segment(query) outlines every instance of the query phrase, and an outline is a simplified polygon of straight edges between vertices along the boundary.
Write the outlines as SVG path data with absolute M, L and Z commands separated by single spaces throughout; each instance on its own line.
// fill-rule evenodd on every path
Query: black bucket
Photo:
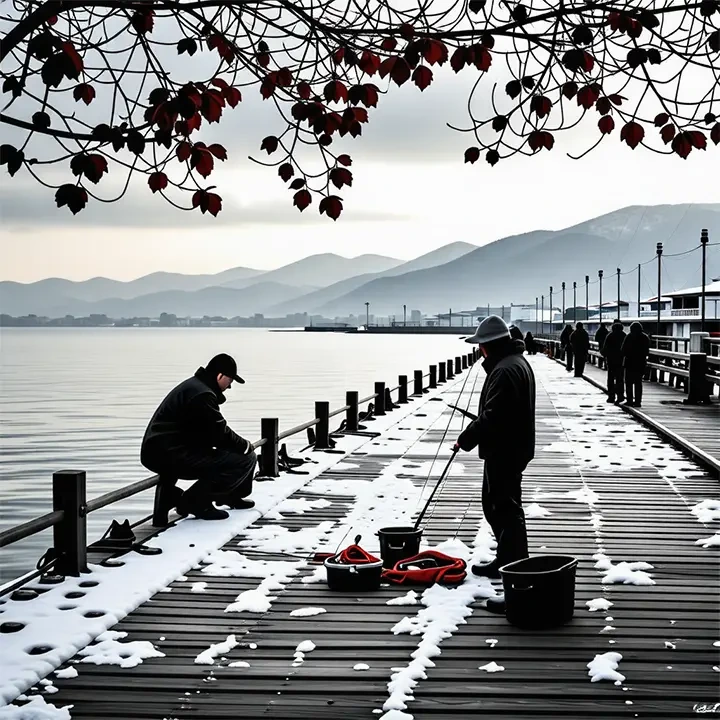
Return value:
M 382 561 L 363 563 L 342 563 L 337 561 L 337 555 L 325 560 L 324 563 L 327 573 L 328 588 L 335 591 L 354 592 L 365 592 L 379 590 L 382 572 L 383 568 Z
M 397 562 L 418 554 L 423 531 L 412 526 L 382 527 L 378 532 L 380 547 L 380 552 L 385 568 L 393 568 Z
M 539 555 L 510 563 L 500 568 L 504 589 L 506 605 L 506 619 L 512 624 L 519 627 L 536 629 L 549 628 L 567 623 L 574 613 L 575 577 L 578 560 L 568 555 Z

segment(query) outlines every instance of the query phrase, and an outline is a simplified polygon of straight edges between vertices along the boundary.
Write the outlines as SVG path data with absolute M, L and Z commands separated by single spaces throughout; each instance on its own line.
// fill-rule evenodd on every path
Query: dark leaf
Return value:
M 327 102 L 348 102 L 348 92 L 346 86 L 340 81 L 335 80 L 328 83 L 327 84 L 324 89 L 324 97 Z
M 337 196 L 329 196 L 323 198 L 320 203 L 319 208 L 320 213 L 326 215 L 334 220 L 337 220 L 343 209 L 342 200 Z
M 720 145 L 720 122 L 715 124 L 711 131 L 710 136 L 712 142 L 716 145 Z
M 197 52 L 198 47 L 197 43 L 194 39 L 190 38 L 182 38 L 177 44 L 177 50 L 178 54 L 186 53 L 191 56 Z
M 660 113 L 654 118 L 654 123 L 657 127 L 661 127 L 665 125 L 669 122 L 669 118 L 668 114 L 664 113 Z
M 675 136 L 676 132 L 675 125 L 669 124 L 664 127 L 660 130 L 661 137 L 665 144 L 667 144 L 671 142 Z
M 562 90 L 563 94 L 566 98 L 571 99 L 578 93 L 578 88 L 577 84 L 573 81 L 569 81 L 563 85 Z
M 526 76 L 521 79 L 522 86 L 527 90 L 531 90 L 535 88 L 536 82 L 534 78 L 530 76 Z
M 469 5 L 469 10 L 474 13 L 477 13 L 484 9 L 486 4 L 486 0 L 470 0 Z
M 470 147 L 465 150 L 464 157 L 464 162 L 473 164 L 479 159 L 480 155 L 480 149 L 477 147 Z
M 688 157 L 693 148 L 693 146 L 688 133 L 684 132 L 677 135 L 672 142 L 672 150 L 677 154 L 684 159 Z
M 496 132 L 500 132 L 507 127 L 508 121 L 505 116 L 496 116 L 492 122 L 492 127 Z
M 339 189 L 345 185 L 352 186 L 353 177 L 351 171 L 345 168 L 337 167 L 330 170 L 329 177 L 330 181 Z
M 583 24 L 576 27 L 572 33 L 572 39 L 575 44 L 580 45 L 590 45 L 593 41 L 593 34 L 591 29 L 587 25 Z
M 187 161 L 190 157 L 192 153 L 192 146 L 187 142 L 182 142 L 177 145 L 176 150 L 176 155 L 177 159 L 181 162 Z
M 302 178 L 298 178 L 294 180 L 293 180 L 289 187 L 294 190 L 298 190 L 304 187 L 306 181 Z
M 155 193 L 166 188 L 168 184 L 168 179 L 166 174 L 162 172 L 155 172 L 150 175 L 148 179 L 148 184 L 152 192 Z
M 113 138 L 113 130 L 105 123 L 98 125 L 93 129 L 91 133 L 93 140 L 104 143 L 111 142 Z
M 528 16 L 528 10 L 524 5 L 518 4 L 512 9 L 511 14 L 514 21 L 518 23 L 522 23 L 527 20 Z
M 227 152 L 225 148 L 220 144 L 214 143 L 208 147 L 209 152 L 216 158 L 222 161 L 227 160 Z
M 12 176 L 19 170 L 23 163 L 24 159 L 24 152 L 8 144 L 3 144 L 0 148 L 0 165 L 7 165 L 8 169 L 8 173 Z
M 278 174 L 283 181 L 286 182 L 294 175 L 294 169 L 291 163 L 283 163 L 278 169 Z
M 633 149 L 637 147 L 644 138 L 644 127 L 633 121 L 626 123 L 621 130 L 620 136 L 621 140 L 624 140 L 629 147 Z
M 136 155 L 140 155 L 144 152 L 146 141 L 143 135 L 137 130 L 132 130 L 127 133 L 126 144 L 127 148 Z
M 531 99 L 530 108 L 531 112 L 535 112 L 538 118 L 545 118 L 550 112 L 552 107 L 552 103 L 550 99 L 541 95 L 539 96 L 535 96 Z
M 350 156 L 346 154 L 342 154 L 337 157 L 337 162 L 342 165 L 347 167 L 352 165 L 352 161 Z
M 192 205 L 194 208 L 199 207 L 203 215 L 207 212 L 216 217 L 222 208 L 222 201 L 220 195 L 203 190 L 199 190 L 194 193 L 192 200 Z
M 599 130 L 603 135 L 611 133 L 615 127 L 615 123 L 613 118 L 609 115 L 605 115 L 599 119 L 598 124 Z
M 499 161 L 500 157 L 498 151 L 491 149 L 487 151 L 485 158 L 488 163 L 493 167 Z
M 46 112 L 42 111 L 37 111 L 32 116 L 32 120 L 33 126 L 39 129 L 46 129 L 51 125 L 50 116 Z
M 306 189 L 302 189 L 295 193 L 293 200 L 293 204 L 302 212 L 311 202 L 312 200 L 311 194 Z
M 6 93 L 10 92 L 15 99 L 20 96 L 22 92 L 22 87 L 21 82 L 16 78 L 11 76 L 4 79 L 3 85 L 2 92 Z
M 73 97 L 76 102 L 82 100 L 88 106 L 96 96 L 95 89 L 90 85 L 86 83 L 83 83 L 76 86 L 73 91 Z
M 521 91 L 521 83 L 516 80 L 512 80 L 506 84 L 505 90 L 508 96 L 514 99 L 520 95 Z
M 611 103 L 609 97 L 600 97 L 596 102 L 595 106 L 597 111 L 602 115 L 606 115 L 610 112 L 611 108 Z
M 279 143 L 278 137 L 273 136 L 268 136 L 263 139 L 261 146 L 261 150 L 265 150 L 268 155 L 271 154 L 277 150 Z
M 55 55 L 45 61 L 41 70 L 41 76 L 42 80 L 46 86 L 56 88 L 60 85 L 64 76 L 63 67 L 59 59 L 59 55 Z
M 55 192 L 55 201 L 58 208 L 65 206 L 69 208 L 74 216 L 86 206 L 88 199 L 88 194 L 83 188 L 70 184 L 64 184 Z
M 433 72 L 427 67 L 423 66 L 419 66 L 414 70 L 412 78 L 417 87 L 422 91 L 430 85 L 433 79 Z
M 711 51 L 716 52 L 720 52 L 720 30 L 716 30 L 709 35 L 707 43 Z
M 661 64 L 662 60 L 659 50 L 655 48 L 650 48 L 647 52 L 648 61 L 653 65 Z

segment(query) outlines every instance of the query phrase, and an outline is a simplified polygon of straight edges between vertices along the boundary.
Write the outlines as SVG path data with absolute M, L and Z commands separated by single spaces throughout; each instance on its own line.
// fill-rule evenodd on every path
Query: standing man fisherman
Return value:
M 589 336 L 584 327 L 582 322 L 578 322 L 575 329 L 572 333 L 569 341 L 574 354 L 575 368 L 575 377 L 582 377 L 585 365 L 587 361 L 590 344 Z
M 605 340 L 609 334 L 609 332 L 606 325 L 601 324 L 595 334 L 594 339 L 598 346 L 598 351 L 602 353 L 602 348 L 603 350 Z M 602 368 L 603 357 L 598 358 L 598 365 L 599 369 L 603 369 Z
M 642 324 L 635 320 L 631 325 L 629 334 L 625 337 L 622 347 L 623 364 L 625 371 L 625 382 L 627 406 L 640 408 L 642 403 L 642 380 L 647 367 L 647 362 L 650 349 L 650 337 L 643 332 Z
M 572 333 L 572 327 L 568 322 L 564 327 L 560 336 L 561 348 L 566 357 L 566 371 L 570 372 L 573 368 L 573 350 L 569 340 Z
M 602 347 L 601 352 L 607 364 L 607 377 L 608 403 L 623 402 L 625 398 L 624 391 L 624 374 L 623 365 L 622 346 L 626 336 L 621 322 L 615 322 Z
M 169 486 L 164 490 L 174 499 L 165 503 L 169 508 L 174 505 L 181 516 L 193 515 L 204 520 L 226 519 L 230 514 L 212 505 L 214 501 L 234 509 L 248 509 L 254 506 L 254 501 L 244 499 L 251 493 L 256 459 L 252 443 L 236 434 L 227 424 L 218 407 L 226 400 L 224 394 L 231 386 L 233 381 L 243 384 L 244 380 L 238 375 L 236 361 L 226 353 L 212 358 L 205 368 L 199 368 L 194 375 L 174 388 L 159 405 L 146 430 L 141 449 L 141 461 L 146 468 L 160 475 Z M 173 487 L 177 479 L 195 479 L 195 483 L 183 493 Z
M 478 448 L 479 457 L 485 461 L 482 491 L 482 505 L 484 514 L 493 531 L 497 544 L 497 558 L 488 564 L 472 566 L 474 575 L 492 578 L 500 578 L 499 568 L 506 564 L 528 557 L 527 535 L 521 493 L 522 473 L 534 456 L 535 444 L 535 407 L 536 389 L 533 371 L 523 355 L 525 347 L 522 341 L 512 339 L 507 324 L 499 316 L 489 316 L 481 322 L 473 337 L 469 338 L 465 342 L 478 344 L 485 359 L 483 366 L 487 374 L 479 402 L 478 418 L 470 423 L 457 439 L 456 448 L 468 451 Z M 488 600 L 487 609 L 502 615 L 505 611 L 505 600 L 503 595 Z

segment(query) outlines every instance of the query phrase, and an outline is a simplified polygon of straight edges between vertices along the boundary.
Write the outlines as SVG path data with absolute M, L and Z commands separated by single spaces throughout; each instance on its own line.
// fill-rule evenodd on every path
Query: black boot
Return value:
M 186 517 L 189 513 L 199 519 L 208 520 L 220 520 L 228 518 L 229 514 L 227 511 L 216 508 L 213 503 L 207 500 L 202 501 L 188 502 L 193 500 L 193 498 L 188 498 L 189 492 L 186 492 L 179 501 L 176 509 L 179 515 Z
M 239 510 L 244 509 L 252 509 L 255 505 L 254 501 L 246 499 L 235 499 L 223 504 L 233 509 Z
M 484 564 L 475 564 L 470 568 L 473 575 L 480 577 L 486 577 L 492 579 L 500 579 L 501 577 L 499 570 L 499 566 L 496 560 L 493 560 L 492 562 Z
M 486 604 L 486 609 L 490 612 L 501 615 L 505 615 L 506 611 L 506 603 L 504 594 L 501 594 L 488 598 Z

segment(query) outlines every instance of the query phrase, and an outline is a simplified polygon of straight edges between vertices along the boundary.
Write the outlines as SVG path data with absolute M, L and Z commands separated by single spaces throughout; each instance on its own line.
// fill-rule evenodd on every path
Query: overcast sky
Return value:
M 54 275 L 79 280 L 100 275 L 125 281 L 157 270 L 206 274 L 238 265 L 270 270 L 314 253 L 331 252 L 350 257 L 371 252 L 407 260 L 456 240 L 482 245 L 507 235 L 538 229 L 559 229 L 628 205 L 720 201 L 720 194 L 710 178 L 717 177 L 718 151 L 711 143 L 707 152 L 693 152 L 687 160 L 659 156 L 641 148 L 634 150 L 620 144 L 617 131 L 588 156 L 578 161 L 567 158 L 566 151 L 580 152 L 597 139 L 596 117 L 589 118 L 583 129 L 534 157 L 515 157 L 492 168 L 482 160 L 473 166 L 463 164 L 463 150 L 470 144 L 469 137 L 446 128 L 445 122 L 464 124 L 465 89 L 454 78 L 446 84 L 433 85 L 423 93 L 408 85 L 383 98 L 361 137 L 343 146 L 353 157 L 354 187 L 342 190 L 346 211 L 336 223 L 317 213 L 317 200 L 301 215 L 291 204 L 291 195 L 272 168 L 259 168 L 246 159 L 266 134 L 280 128 L 266 104 L 249 99 L 198 139 L 225 142 L 231 159 L 210 177 L 223 197 L 224 209 L 217 218 L 178 211 L 150 193 L 143 178 L 133 186 L 128 197 L 113 205 L 95 204 L 75 217 L 54 205 L 53 192 L 31 182 L 23 170 L 11 179 L 2 168 L 0 279 L 27 282 Z

